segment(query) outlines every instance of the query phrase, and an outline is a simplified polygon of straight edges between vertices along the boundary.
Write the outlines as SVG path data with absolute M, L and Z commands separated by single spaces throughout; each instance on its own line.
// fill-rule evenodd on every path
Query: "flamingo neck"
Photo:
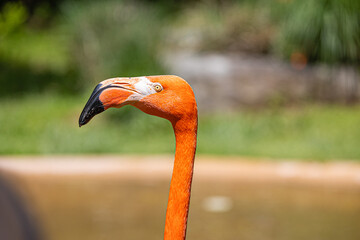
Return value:
M 166 217 L 164 240 L 184 240 L 186 236 L 186 230 L 189 207 L 194 161 L 196 148 L 197 132 L 197 115 L 192 119 L 182 119 L 173 124 L 176 140 L 176 148 L 174 165 L 170 188 Z

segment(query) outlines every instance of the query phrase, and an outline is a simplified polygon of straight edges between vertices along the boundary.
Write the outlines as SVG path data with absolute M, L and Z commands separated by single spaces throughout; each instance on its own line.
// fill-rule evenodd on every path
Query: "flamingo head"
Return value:
M 144 77 L 122 78 L 113 78 L 102 81 L 96 87 L 91 95 L 82 112 L 79 119 L 79 126 L 85 125 L 96 115 L 112 107 L 119 108 L 126 105 L 132 105 L 144 112 L 148 114 L 164 118 L 174 123 L 183 118 L 189 118 L 194 117 L 197 113 L 197 108 L 194 94 L 190 86 L 186 81 L 179 77 L 171 75 L 153 76 Z

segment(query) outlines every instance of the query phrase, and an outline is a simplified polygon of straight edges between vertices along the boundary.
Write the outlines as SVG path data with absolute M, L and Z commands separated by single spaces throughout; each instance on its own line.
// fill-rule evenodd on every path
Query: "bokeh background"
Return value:
M 188 0 L 177 1 L 155 0 L 120 1 L 104 0 L 84 1 L 54 0 L 0 1 L 0 154 L 13 161 L 41 155 L 41 161 L 59 161 L 58 157 L 66 155 L 67 162 L 82 155 L 97 154 L 100 159 L 104 154 L 148 156 L 172 154 L 175 146 L 171 125 L 165 120 L 146 115 L 134 108 L 111 109 L 95 118 L 86 127 L 78 128 L 78 117 L 96 83 L 108 78 L 168 74 L 176 74 L 187 80 L 193 87 L 199 107 L 198 155 L 204 159 L 208 156 L 217 163 L 246 161 L 260 163 L 282 164 L 290 161 L 326 169 L 331 164 L 339 164 L 338 171 L 357 167 L 360 156 L 360 2 L 352 0 Z M 244 181 L 218 183 L 199 180 L 194 182 L 194 211 L 190 214 L 189 239 L 360 239 L 360 197 L 359 192 L 360 172 L 354 181 L 347 185 L 318 184 L 281 181 L 276 183 Z M 168 181 L 135 181 L 108 177 L 53 175 L 30 177 L 17 174 L 15 182 L 34 216 L 38 219 L 45 239 L 103 239 L 118 239 L 121 235 L 128 239 L 161 238 L 166 204 Z M 212 213 L 201 207 L 208 197 L 217 204 L 225 204 L 225 210 Z M 119 207 L 130 212 L 121 218 Z M 131 202 L 126 203 L 126 196 L 132 196 Z
M 200 120 L 198 154 L 207 154 L 256 156 L 326 160 L 335 159 L 360 159 L 360 136 L 358 103 L 359 93 L 359 69 L 360 49 L 359 3 L 350 0 L 334 1 L 154 1 L 34 1 L 2 1 L 1 9 L 0 79 L 1 83 L 0 154 L 144 153 L 173 153 L 173 145 L 167 144 L 173 139 L 169 124 L 165 121 L 142 114 L 136 109 L 126 107 L 120 111 L 111 110 L 106 114 L 98 116 L 91 126 L 83 129 L 77 128 L 77 118 L 93 87 L 101 80 L 117 76 L 134 76 L 168 74 L 177 74 L 186 79 L 193 87 L 199 104 Z

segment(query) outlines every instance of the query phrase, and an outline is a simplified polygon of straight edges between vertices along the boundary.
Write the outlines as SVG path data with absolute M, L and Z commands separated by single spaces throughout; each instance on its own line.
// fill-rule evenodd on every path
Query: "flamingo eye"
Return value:
M 158 92 L 162 91 L 163 89 L 161 85 L 162 84 L 156 83 L 154 86 L 155 91 Z

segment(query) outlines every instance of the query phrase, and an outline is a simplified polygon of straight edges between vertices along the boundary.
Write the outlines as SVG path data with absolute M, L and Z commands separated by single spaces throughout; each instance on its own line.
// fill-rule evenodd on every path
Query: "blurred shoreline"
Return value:
M 352 186 L 360 186 L 360 164 L 352 161 L 312 162 L 306 162 L 286 159 L 277 161 L 269 160 L 265 158 L 260 158 L 255 160 L 243 157 L 221 157 L 200 155 L 196 159 L 194 179 L 201 181 L 233 181 L 237 182 L 242 181 L 274 183 L 289 183 L 305 185 Z M 60 156 L 4 156 L 0 157 L 0 171 L 7 173 L 19 175 L 45 176 L 50 175 L 66 176 L 69 175 L 81 177 L 88 176 L 108 176 L 134 180 L 144 180 L 148 179 L 159 180 L 170 179 L 172 170 L 173 161 L 173 157 L 169 155 L 154 155 L 150 156 L 132 155 L 90 155 L 72 156 L 68 155 Z

